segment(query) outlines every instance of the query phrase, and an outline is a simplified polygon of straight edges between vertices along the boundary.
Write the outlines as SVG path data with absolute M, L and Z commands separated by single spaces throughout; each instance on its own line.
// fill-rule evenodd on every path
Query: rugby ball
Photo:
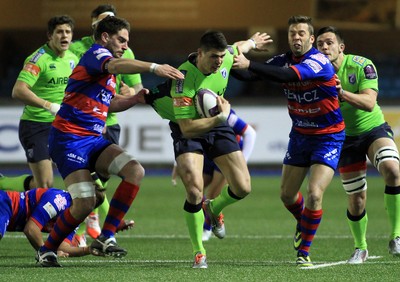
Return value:
M 218 106 L 217 101 L 217 97 L 218 95 L 211 90 L 207 89 L 201 89 L 196 93 L 195 100 L 196 109 L 198 113 L 202 118 L 206 118 L 215 116 L 219 114 Z

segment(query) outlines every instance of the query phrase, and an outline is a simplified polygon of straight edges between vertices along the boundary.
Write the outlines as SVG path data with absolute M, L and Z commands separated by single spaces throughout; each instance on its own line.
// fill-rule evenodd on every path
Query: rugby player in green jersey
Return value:
M 145 96 L 146 103 L 151 105 L 161 117 L 170 120 L 170 125 L 178 173 L 186 189 L 186 200 L 184 204 L 184 213 L 192 246 L 194 258 L 193 268 L 207 268 L 206 251 L 202 242 L 204 215 L 202 208 L 210 215 L 213 233 L 220 239 L 225 238 L 225 229 L 221 211 L 227 206 L 235 203 L 247 196 L 251 190 L 250 177 L 246 163 L 232 129 L 227 122 L 230 111 L 229 102 L 223 98 L 227 85 L 230 71 L 232 67 L 234 54 L 238 53 L 238 44 L 245 53 L 252 49 L 264 50 L 267 44 L 272 42 L 269 35 L 262 33 L 255 33 L 250 40 L 237 42 L 232 46 L 228 46 L 224 35 L 217 31 L 208 31 L 201 38 L 199 47 L 196 53 L 190 54 L 188 60 L 178 68 L 185 76 L 185 80 L 169 81 L 152 90 L 151 94 Z M 213 200 L 208 200 L 202 203 L 203 193 L 203 153 L 216 163 L 227 180 L 229 186 L 222 190 L 221 194 Z M 198 90 L 203 88 L 211 90 L 218 94 L 218 105 L 220 113 L 216 116 L 208 118 L 201 118 L 197 112 L 194 103 L 194 98 Z
M 48 137 L 51 123 L 60 107 L 60 104 L 64 96 L 64 91 L 70 74 L 78 62 L 78 58 L 68 50 L 73 36 L 74 22 L 68 15 L 52 17 L 48 22 L 47 34 L 48 36 L 48 42 L 42 46 L 26 59 L 23 67 L 12 90 L 12 97 L 24 103 L 25 104 L 19 125 L 19 135 L 20 141 L 25 151 L 28 163 L 34 177 L 35 187 L 39 187 L 48 188 L 53 186 L 53 169 L 48 150 Z
M 74 238 L 74 242 L 80 246 L 85 246 L 86 244 L 85 232 L 94 239 L 100 235 L 101 230 L 99 221 L 99 217 L 103 222 L 109 210 L 109 202 L 107 196 L 104 202 L 98 209 L 94 210 L 80 226 Z M 120 74 L 116 75 L 116 93 L 123 95 L 133 95 L 139 92 L 143 87 L 140 73 L 136 74 Z M 104 137 L 116 144 L 119 144 L 120 134 L 121 129 L 118 123 L 117 114 L 112 112 L 107 115 L 106 128 L 103 134 Z M 97 7 L 91 12 L 92 28 L 94 31 L 100 21 L 109 16 L 116 16 L 117 12 L 115 6 L 108 4 L 104 4 Z M 95 43 L 94 36 L 91 34 L 71 43 L 69 50 L 73 52 L 79 58 Z M 121 230 L 129 229 L 133 227 L 135 221 L 131 220 L 123 220 Z M 123 53 L 122 58 L 136 59 L 135 58 L 133 51 L 129 48 Z M 98 185 L 102 184 L 105 188 L 106 184 L 105 182 L 101 183 L 98 181 Z M 97 179 L 96 175 L 92 176 Z
M 384 202 L 391 228 L 390 240 L 388 248 L 391 255 L 400 256 L 400 190 L 399 153 L 393 138 L 393 133 L 390 127 L 385 121 L 383 113 L 377 102 L 378 90 L 378 77 L 375 66 L 371 60 L 357 55 L 344 54 L 345 46 L 343 38 L 337 28 L 330 26 L 319 29 L 317 36 L 317 48 L 328 57 L 333 64 L 338 77 L 337 81 L 340 101 L 340 106 L 346 127 L 346 136 L 339 163 L 339 170 L 345 192 L 348 194 L 348 203 L 347 218 L 354 241 L 355 250 L 347 263 L 358 264 L 363 263 L 368 257 L 366 234 L 368 219 L 366 210 L 367 188 L 366 174 L 367 170 L 367 157 L 383 177 L 385 183 L 384 194 Z

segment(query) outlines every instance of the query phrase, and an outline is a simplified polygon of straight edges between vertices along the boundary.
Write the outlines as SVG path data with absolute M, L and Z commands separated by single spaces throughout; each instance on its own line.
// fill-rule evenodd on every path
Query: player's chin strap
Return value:
M 379 169 L 382 162 L 389 161 L 394 161 L 398 163 L 399 163 L 399 154 L 397 148 L 393 146 L 386 146 L 381 148 L 375 153 L 374 158 L 374 165 L 377 169 L 379 171 L 381 170 Z

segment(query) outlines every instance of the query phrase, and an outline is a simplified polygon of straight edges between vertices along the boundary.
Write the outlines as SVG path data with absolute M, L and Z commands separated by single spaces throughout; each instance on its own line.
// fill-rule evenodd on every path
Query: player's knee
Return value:
M 380 166 L 380 172 L 384 178 L 386 184 L 390 186 L 397 186 L 400 184 L 400 180 L 399 165 L 397 162 L 389 161 L 385 162 L 383 162 Z
M 71 195 L 72 199 L 76 199 L 76 198 L 80 199 L 87 198 L 95 197 L 95 186 L 93 182 L 77 182 L 79 183 L 74 183 L 68 186 L 67 188 L 69 192 Z
M 359 193 L 367 190 L 367 187 L 366 174 L 364 174 L 357 176 L 357 177 L 345 180 L 342 180 L 342 184 L 346 194 L 351 195 Z
M 122 153 L 115 157 L 108 167 L 108 173 L 112 175 L 119 175 L 128 163 L 129 164 L 128 168 L 130 168 L 136 164 L 137 164 L 141 167 L 134 157 L 127 153 L 128 152 L 123 151 Z
M 399 164 L 399 154 L 397 148 L 394 146 L 386 146 L 384 147 L 383 147 L 378 150 L 377 151 L 374 156 L 374 166 L 376 167 L 379 172 L 381 172 L 381 168 L 382 164 L 389 161 L 392 162 L 396 163 L 397 167 Z

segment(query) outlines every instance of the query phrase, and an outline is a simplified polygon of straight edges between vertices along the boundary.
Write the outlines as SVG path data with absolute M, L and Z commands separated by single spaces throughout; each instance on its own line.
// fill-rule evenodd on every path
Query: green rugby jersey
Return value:
M 378 76 L 374 65 L 371 60 L 363 57 L 349 54 L 344 56 L 344 59 L 340 68 L 337 73 L 338 77 L 340 78 L 343 89 L 353 93 L 360 93 L 360 91 L 368 88 L 373 89 L 378 92 Z M 385 122 L 384 116 L 378 103 L 376 103 L 374 109 L 370 112 L 355 108 L 346 102 L 340 102 L 340 106 L 346 127 L 345 131 L 347 136 L 356 136 L 369 131 Z
M 69 50 L 73 52 L 80 59 L 86 51 L 95 43 L 93 36 L 87 36 L 73 42 L 70 46 Z M 130 87 L 131 87 L 142 82 L 140 74 L 120 74 L 116 76 L 116 93 L 119 93 L 119 88 L 121 80 Z M 113 113 L 109 112 L 107 117 L 106 124 L 108 126 L 114 125 L 118 123 L 117 117 L 117 113 Z M 124 53 L 122 57 L 123 58 L 136 59 L 133 52 L 129 47 Z
M 56 55 L 52 49 L 46 44 L 38 49 L 25 60 L 23 68 L 19 74 L 17 80 L 24 82 L 29 85 L 31 90 L 39 97 L 53 103 L 61 104 L 68 79 L 73 69 L 78 64 L 78 58 L 71 52 L 67 50 L 62 58 Z M 48 111 L 42 108 L 25 105 L 21 118 L 23 120 L 27 120 L 39 122 L 51 122 L 54 120 L 54 116 Z
M 194 99 L 195 95 L 199 89 L 209 89 L 213 91 L 218 95 L 223 96 L 227 87 L 230 72 L 233 62 L 233 57 L 237 52 L 237 48 L 233 46 L 228 46 L 227 51 L 221 66 L 217 72 L 206 75 L 204 74 L 196 67 L 192 56 L 178 68 L 186 77 L 182 80 L 176 80 L 172 81 L 171 91 L 171 95 L 173 102 L 174 119 L 170 120 L 176 122 L 177 119 L 184 119 L 188 118 L 197 119 L 200 117 L 195 108 Z

